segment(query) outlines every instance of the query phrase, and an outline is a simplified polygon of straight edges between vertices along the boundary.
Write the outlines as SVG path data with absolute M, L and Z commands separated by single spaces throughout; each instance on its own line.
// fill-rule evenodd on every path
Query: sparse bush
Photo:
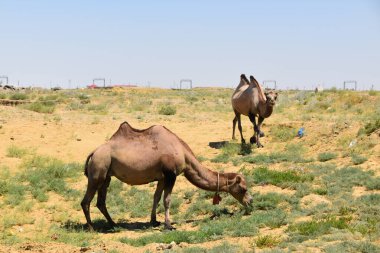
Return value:
M 256 184 L 270 184 L 278 186 L 284 188 L 288 187 L 296 183 L 308 181 L 313 181 L 313 176 L 302 173 L 302 174 L 294 170 L 282 171 L 269 170 L 267 167 L 259 167 L 259 168 L 249 171 L 246 169 L 241 171 L 250 179 Z
M 275 125 L 271 127 L 270 132 L 273 135 L 274 139 L 275 140 L 285 142 L 293 139 L 296 135 L 296 130 L 292 127 L 281 125 Z
M 28 153 L 28 150 L 26 149 L 20 148 L 16 146 L 12 145 L 13 146 L 8 147 L 6 156 L 8 157 L 21 158 Z
M 329 218 L 320 220 L 314 220 L 305 222 L 301 222 L 292 224 L 288 227 L 287 231 L 291 232 L 291 237 L 297 241 L 301 242 L 310 239 L 314 238 L 321 235 L 326 234 L 330 231 L 331 228 L 341 229 L 345 229 L 349 228 L 349 219 L 343 217 L 337 218 L 331 217 L 333 218 Z
M 328 244 L 324 250 L 326 253 L 347 252 L 351 252 L 372 253 L 376 253 L 380 252 L 380 247 L 368 241 L 342 241 L 344 242 L 339 242 L 335 244 Z
M 134 98 L 130 99 L 130 103 L 129 104 L 128 109 L 130 112 L 137 111 L 145 111 L 153 104 L 152 100 L 150 100 L 145 98 L 137 97 L 138 98 Z
M 379 115 L 375 116 L 374 116 L 371 120 L 366 123 L 364 127 L 359 129 L 358 134 L 358 135 L 362 135 L 364 134 L 369 135 L 378 130 L 379 128 L 380 130 L 380 119 Z
M 281 241 L 278 236 L 269 235 L 265 235 L 263 236 L 259 236 L 255 241 L 256 246 L 259 248 L 274 247 L 278 245 Z
M 365 186 L 366 182 L 370 182 L 373 177 L 373 171 L 364 171 L 359 168 L 355 167 L 344 167 L 337 170 L 335 169 L 329 173 L 330 172 L 325 173 L 322 178 L 323 182 L 326 186 L 329 195 L 341 194 L 352 191 L 352 186 Z
M 352 154 L 351 157 L 351 159 L 354 165 L 358 165 L 363 163 L 368 160 L 366 157 L 356 154 Z
M 336 153 L 324 152 L 326 153 L 320 153 L 318 156 L 318 160 L 321 162 L 323 162 L 334 159 L 338 156 L 337 155 Z
M 254 197 L 253 206 L 254 209 L 261 210 L 269 210 L 277 208 L 277 206 L 281 201 L 281 195 L 280 195 L 276 193 L 270 193 L 266 194 L 261 194 L 257 196 Z
M 107 105 L 104 103 L 100 104 L 90 104 L 87 106 L 87 110 L 90 111 L 97 113 L 104 114 L 107 112 Z
M 89 104 L 90 102 L 90 98 L 87 94 L 81 93 L 79 94 L 77 95 L 79 96 L 77 96 L 80 101 L 80 104 Z
M 313 189 L 313 193 L 320 195 L 327 195 L 327 189 L 325 188 L 315 188 L 317 189 Z
M 66 197 L 77 197 L 79 194 L 79 192 L 68 188 L 66 183 L 64 179 L 76 176 L 80 172 L 82 171 L 82 166 L 78 164 L 71 163 L 67 164 L 55 159 L 49 157 L 37 156 L 33 156 L 33 157 L 24 161 L 23 166 L 25 170 L 20 176 L 22 181 L 25 181 L 29 183 L 33 197 L 40 201 L 47 201 L 48 197 L 47 198 L 46 192 L 53 191 Z
M 47 105 L 41 102 L 34 102 L 29 104 L 23 105 L 23 109 L 24 107 L 25 109 L 40 113 L 45 113 L 50 114 L 54 112 L 55 108 L 55 104 L 51 104 Z
M 24 199 L 24 198 L 26 187 L 13 180 L 0 180 L 0 196 L 5 196 L 5 203 L 9 205 L 14 206 L 19 205 Z
M 80 110 L 84 108 L 84 105 L 81 103 L 76 102 L 73 102 L 69 103 L 66 107 L 67 109 L 71 111 L 76 110 Z
M 16 92 L 18 93 L 13 93 L 10 95 L 10 99 L 13 100 L 25 100 L 29 97 L 24 93 L 22 93 Z
M 175 115 L 176 113 L 176 108 L 174 106 L 170 105 L 162 105 L 159 109 L 159 114 L 164 115 Z
M 377 96 L 378 92 L 374 90 L 370 90 L 368 93 L 368 95 L 373 96 Z

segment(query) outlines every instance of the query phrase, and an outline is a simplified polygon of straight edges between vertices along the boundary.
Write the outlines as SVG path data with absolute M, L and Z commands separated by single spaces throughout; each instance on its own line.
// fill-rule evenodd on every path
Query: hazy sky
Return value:
M 241 73 L 255 76 L 259 81 L 275 79 L 280 87 L 304 88 L 322 84 L 326 87 L 336 86 L 340 88 L 345 80 L 357 80 L 359 88 L 368 88 L 373 85 L 380 90 L 380 1 L 361 0 L 353 1 L 324 0 L 318 1 L 225 1 L 219 0 L 157 1 L 84 1 L 0 0 L 0 75 L 8 75 L 12 84 L 28 85 L 35 84 L 46 87 L 59 85 L 67 87 L 71 79 L 71 87 L 89 85 L 94 77 L 105 77 L 108 85 L 111 79 L 113 84 L 127 83 L 165 87 L 174 87 L 183 78 L 191 78 L 195 86 L 218 86 L 233 87 L 237 85 Z

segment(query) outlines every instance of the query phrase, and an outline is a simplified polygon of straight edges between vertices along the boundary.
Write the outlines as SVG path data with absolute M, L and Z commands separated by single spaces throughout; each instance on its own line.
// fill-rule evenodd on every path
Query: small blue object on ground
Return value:
M 299 129 L 298 132 L 297 136 L 300 138 L 302 138 L 304 135 L 304 128 L 303 127 Z

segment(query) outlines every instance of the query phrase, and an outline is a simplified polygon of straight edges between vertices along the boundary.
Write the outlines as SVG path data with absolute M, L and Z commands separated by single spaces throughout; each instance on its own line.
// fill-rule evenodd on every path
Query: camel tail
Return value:
M 89 154 L 86 160 L 84 170 L 84 174 L 87 178 L 88 176 L 88 164 L 91 157 L 93 156 L 94 152 L 93 152 Z

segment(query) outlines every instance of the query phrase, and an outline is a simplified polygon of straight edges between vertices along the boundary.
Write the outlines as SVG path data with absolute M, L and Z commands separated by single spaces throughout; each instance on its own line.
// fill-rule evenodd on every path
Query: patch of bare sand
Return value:
M 380 190 L 367 190 L 366 187 L 360 186 L 355 186 L 351 189 L 353 190 L 352 196 L 355 198 L 358 198 L 364 195 L 375 194 L 380 194 Z
M 305 196 L 301 199 L 300 203 L 302 208 L 308 209 L 316 207 L 318 205 L 322 204 L 331 205 L 331 201 L 326 198 L 326 197 L 319 195 L 314 194 L 310 194 L 310 195 Z
M 264 185 L 260 186 L 255 186 L 251 187 L 252 192 L 257 192 L 261 194 L 274 193 L 290 195 L 292 195 L 297 191 L 293 190 L 284 188 L 286 189 L 284 189 L 277 186 L 271 185 Z

